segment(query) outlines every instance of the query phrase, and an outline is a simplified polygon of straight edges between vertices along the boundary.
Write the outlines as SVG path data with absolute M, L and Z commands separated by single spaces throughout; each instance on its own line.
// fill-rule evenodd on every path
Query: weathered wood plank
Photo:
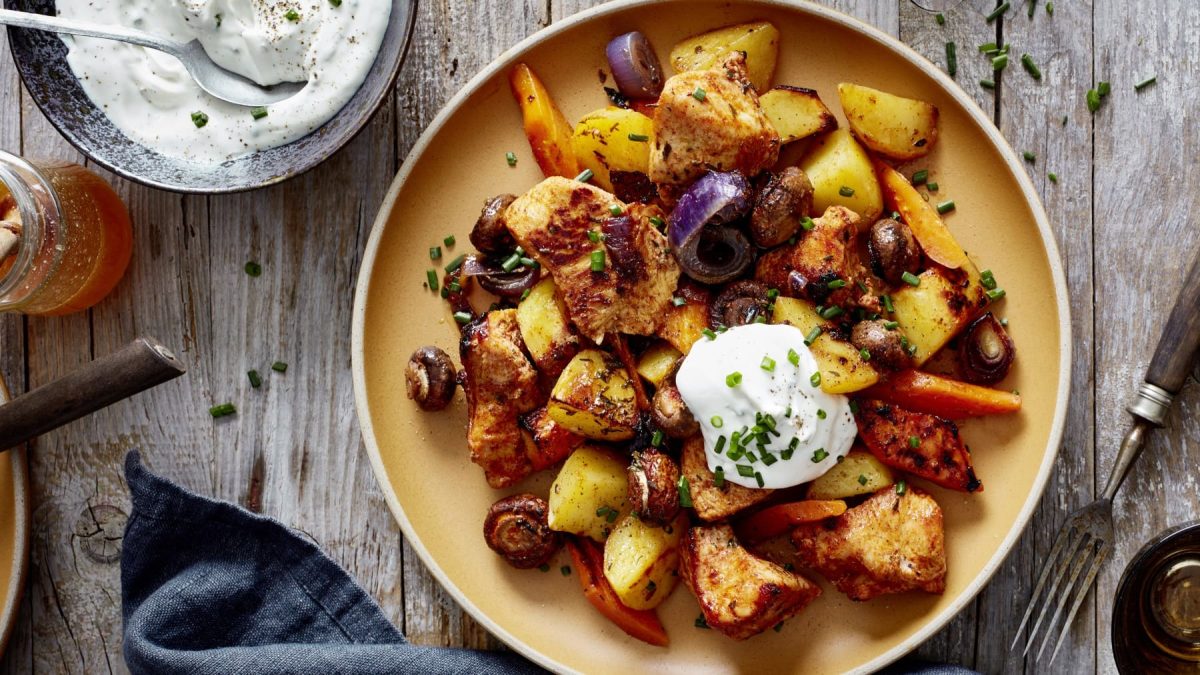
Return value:
M 1095 249 L 1097 476 L 1097 489 L 1102 487 L 1130 417 L 1122 412 L 1142 378 L 1183 278 L 1200 245 L 1200 233 L 1192 216 L 1200 206 L 1200 193 L 1192 166 L 1196 139 L 1189 115 L 1174 112 L 1181 101 L 1191 101 L 1190 86 L 1200 72 L 1200 62 L 1191 56 L 1200 44 L 1200 38 L 1192 28 L 1200 22 L 1200 5 L 1174 0 L 1140 3 L 1136 12 L 1113 0 L 1098 0 L 1094 8 L 1095 79 L 1111 81 L 1113 90 L 1093 118 L 1095 145 Z M 1195 468 L 1200 460 L 1200 395 L 1193 383 L 1179 398 L 1164 430 L 1153 433 L 1138 465 L 1132 470 L 1114 506 L 1117 547 L 1098 582 L 1097 646 L 1099 671 L 1115 673 L 1110 644 L 1111 603 L 1122 569 L 1140 546 L 1163 528 L 1194 519 L 1200 507 Z M 1157 84 L 1135 93 L 1133 83 L 1157 73 Z M 1082 84 L 1076 92 L 1082 107 Z

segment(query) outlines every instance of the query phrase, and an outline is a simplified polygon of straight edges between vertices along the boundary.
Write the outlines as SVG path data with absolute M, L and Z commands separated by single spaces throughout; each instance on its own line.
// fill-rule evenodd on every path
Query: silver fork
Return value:
M 1052 663 L 1063 643 L 1077 613 L 1113 547 L 1112 502 L 1126 475 L 1140 454 L 1148 431 L 1161 426 L 1175 395 L 1182 389 L 1200 344 L 1200 257 L 1198 253 L 1181 289 L 1136 398 L 1127 411 L 1134 417 L 1100 498 L 1071 514 L 1059 530 L 1010 649 L 1010 655 L 1020 642 L 1022 633 L 1037 609 L 1037 614 L 1020 655 L 1023 659 L 1042 635 L 1033 660 L 1038 661 L 1049 643 L 1069 602 L 1069 608 L 1048 663 Z

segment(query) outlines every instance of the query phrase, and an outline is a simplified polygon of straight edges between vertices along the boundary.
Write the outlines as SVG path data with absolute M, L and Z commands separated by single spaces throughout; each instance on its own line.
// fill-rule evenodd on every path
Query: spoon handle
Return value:
M 5 25 L 121 41 L 155 49 L 176 56 L 182 53 L 184 45 L 177 41 L 160 37 L 146 32 L 114 25 L 97 24 L 26 12 L 0 9 L 0 25 Z

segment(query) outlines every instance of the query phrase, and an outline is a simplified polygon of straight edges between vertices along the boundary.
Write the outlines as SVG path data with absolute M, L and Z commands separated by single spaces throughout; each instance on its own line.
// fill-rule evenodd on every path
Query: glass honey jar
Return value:
M 100 176 L 81 166 L 67 162 L 31 161 L 0 151 L 0 310 L 33 315 L 62 315 L 89 309 L 110 293 L 126 272 L 132 251 L 132 231 L 127 208 L 111 186 Z

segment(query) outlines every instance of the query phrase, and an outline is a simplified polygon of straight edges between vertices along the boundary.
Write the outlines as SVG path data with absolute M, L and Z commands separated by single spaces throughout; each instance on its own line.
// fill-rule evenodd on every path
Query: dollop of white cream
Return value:
M 268 107 L 268 115 L 255 119 L 249 108 L 221 101 L 200 90 L 179 61 L 160 52 L 120 42 L 63 35 L 68 48 L 68 63 L 89 97 L 121 131 L 134 140 L 169 157 L 211 164 L 288 143 L 311 133 L 338 113 L 356 92 L 372 68 L 388 24 L 393 0 L 344 0 L 337 6 L 326 0 L 56 0 L 56 10 L 65 18 L 128 26 L 184 42 L 199 40 L 215 63 L 264 85 L 303 81 L 309 83 L 298 95 Z M 203 113 L 209 121 L 201 128 L 193 121 L 192 113 Z
M 848 397 L 824 392 L 813 380 L 818 367 L 799 330 L 788 325 L 749 324 L 731 329 L 695 343 L 677 371 L 676 382 L 681 396 L 701 426 L 709 469 L 715 473 L 721 470 L 726 481 L 752 488 L 785 488 L 811 481 L 826 473 L 849 451 L 857 432 Z

